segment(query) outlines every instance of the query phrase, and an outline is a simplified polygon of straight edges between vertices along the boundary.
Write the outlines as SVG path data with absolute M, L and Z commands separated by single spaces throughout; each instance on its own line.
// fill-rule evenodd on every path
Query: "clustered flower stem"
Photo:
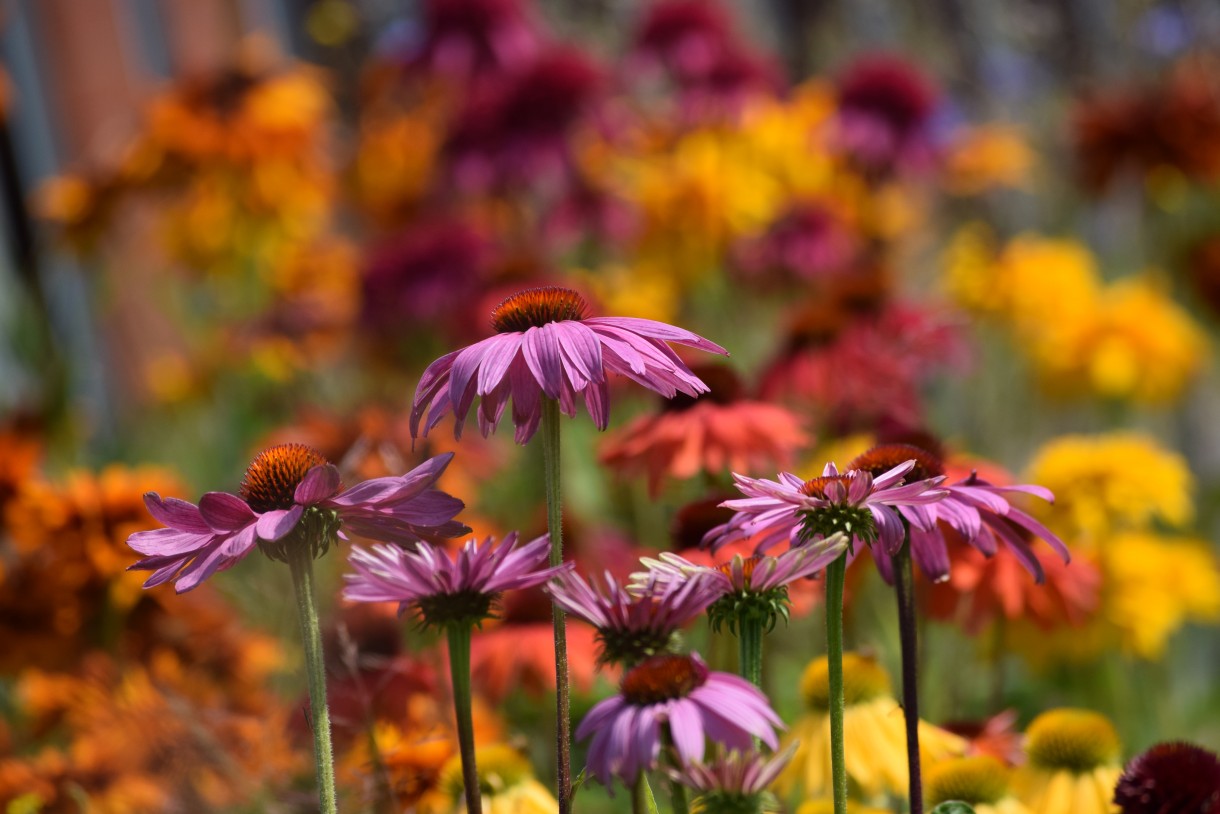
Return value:
M 763 641 L 764 633 L 762 620 L 755 618 L 747 618 L 738 619 L 737 631 L 740 675 L 761 689 L 763 661 Z
M 571 807 L 570 721 L 569 678 L 565 614 L 559 606 L 552 603 L 556 668 L 556 720 L 557 792 L 560 814 L 569 814 Z M 541 428 L 548 524 L 551 546 L 549 563 L 552 567 L 562 565 L 562 511 L 560 489 L 560 439 L 559 406 L 557 400 L 543 397 Z
M 843 722 L 845 707 L 842 658 L 843 654 L 843 627 L 842 623 L 843 597 L 847 563 L 846 555 L 841 555 L 826 568 L 826 597 L 825 601 L 827 642 L 832 782 L 833 801 L 835 814 L 847 814 L 847 781 L 844 745 L 844 726 Z
M 901 548 L 894 558 L 894 585 L 897 599 L 902 667 L 902 703 L 905 721 L 908 759 L 910 813 L 923 814 L 923 797 L 921 779 L 919 736 L 917 650 L 913 581 L 913 570 L 908 529 Z
M 471 655 L 472 628 L 470 624 L 454 623 L 447 626 L 449 659 L 466 807 L 468 814 L 482 814 L 480 787 L 476 763 L 472 714 Z
M 289 548 L 287 558 L 291 573 L 298 614 L 301 624 L 310 702 L 311 726 L 314 743 L 315 766 L 318 785 L 320 812 L 324 814 L 337 814 L 336 792 L 330 718 L 327 702 L 326 678 L 313 572 L 313 545 L 296 545 Z

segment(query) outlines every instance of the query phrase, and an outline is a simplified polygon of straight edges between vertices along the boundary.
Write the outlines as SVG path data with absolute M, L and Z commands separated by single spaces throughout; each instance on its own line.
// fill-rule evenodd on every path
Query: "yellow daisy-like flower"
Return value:
M 1102 715 L 1088 710 L 1064 708 L 1048 711 L 1037 717 L 1026 730 L 1026 750 L 1028 764 L 1016 771 L 1014 785 L 1020 800 L 1026 804 L 1032 814 L 1110 814 L 1119 810 L 1112 802 L 1113 791 L 1122 771 L 1120 763 L 1121 744 L 1113 725 Z
M 558 803 L 550 793 L 534 776 L 528 760 L 517 750 L 504 744 L 492 744 L 476 748 L 476 759 L 484 814 L 555 814 L 558 810 Z M 451 811 L 455 814 L 464 813 L 462 768 L 460 757 L 455 754 L 442 769 L 440 786 L 453 804 Z
M 954 800 L 970 804 L 977 814 L 1030 814 L 1027 808 L 1013 796 L 1010 786 L 1011 771 L 992 755 L 976 755 L 947 760 L 931 767 L 924 778 L 924 793 L 930 809 L 944 802 Z
M 845 653 L 843 659 L 845 709 L 844 716 L 845 767 L 850 782 L 858 788 L 861 797 L 869 799 L 887 792 L 904 796 L 908 788 L 908 777 L 904 718 L 898 702 L 892 697 L 889 677 L 876 659 L 856 653 Z M 799 787 L 805 795 L 818 797 L 831 793 L 831 779 L 828 661 L 823 656 L 809 664 L 802 677 L 801 688 L 808 712 L 793 725 L 781 744 L 781 749 L 795 742 L 799 744 L 791 761 L 776 781 L 775 788 L 781 795 L 788 795 Z M 920 730 L 921 756 L 929 763 L 962 753 L 966 745 L 963 739 L 921 721 Z
M 795 814 L 836 814 L 832 798 L 822 800 L 812 800 L 802 803 Z M 846 814 L 890 814 L 889 810 L 865 806 L 850 800 L 847 803 Z
M 1143 528 L 1155 520 L 1180 528 L 1193 518 L 1194 479 L 1183 456 L 1160 445 L 1151 437 L 1136 433 L 1121 432 L 1094 436 L 1076 435 L 1062 436 L 1047 443 L 1037 452 L 1027 469 L 1025 482 L 1040 483 L 1056 495 L 1055 506 L 1039 510 L 1043 519 L 1065 534 L 1097 541 L 1118 530 Z

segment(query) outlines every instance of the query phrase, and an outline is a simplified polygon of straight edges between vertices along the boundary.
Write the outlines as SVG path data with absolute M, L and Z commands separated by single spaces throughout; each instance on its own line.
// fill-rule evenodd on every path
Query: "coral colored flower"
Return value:
M 404 475 L 370 480 L 344 491 L 337 468 L 308 446 L 287 443 L 265 450 L 250 464 L 241 487 L 242 497 L 222 492 L 206 493 L 197 506 L 176 498 L 163 498 L 151 492 L 144 496 L 149 512 L 167 528 L 130 535 L 127 545 L 146 556 L 129 569 L 155 571 L 145 584 L 148 588 L 174 579 L 177 592 L 190 590 L 217 571 L 232 567 L 259 543 L 270 557 L 283 558 L 283 547 L 291 544 L 313 545 L 319 555 L 336 536 L 345 537 L 345 531 L 376 540 L 408 544 L 418 539 L 457 536 L 468 529 L 452 519 L 465 505 L 460 501 L 432 487 L 452 458 L 452 453 L 432 458 Z
M 706 574 L 677 582 L 643 585 L 634 595 L 623 588 L 607 571 L 604 576 L 604 588 L 595 588 L 574 572 L 566 574 L 545 586 L 555 604 L 568 613 L 577 616 L 597 628 L 602 662 L 633 664 L 643 659 L 669 650 L 674 632 L 700 616 L 719 595 L 716 582 Z
M 982 721 L 956 721 L 944 723 L 943 728 L 947 731 L 965 738 L 967 742 L 966 755 L 989 755 L 1009 766 L 1020 765 L 1024 760 L 1021 733 L 1014 729 L 1017 719 L 1017 712 L 1013 709 L 1007 709 Z
M 906 793 L 909 784 L 904 719 L 898 703 L 892 696 L 889 677 L 875 659 L 855 653 L 844 653 L 843 664 L 845 709 L 843 717 L 846 773 L 867 799 L 885 792 L 897 795 Z M 799 685 L 807 710 L 783 739 L 783 744 L 798 744 L 793 758 L 775 783 L 776 791 L 786 796 L 799 787 L 805 797 L 818 797 L 831 792 L 831 777 L 828 661 L 824 656 L 809 663 Z M 926 763 L 962 753 L 965 747 L 963 739 L 922 721 L 919 725 L 921 752 Z
M 860 58 L 848 67 L 838 81 L 838 107 L 834 129 L 834 143 L 867 170 L 887 172 L 897 168 L 920 168 L 931 162 L 933 155 L 930 126 L 936 103 L 936 89 L 913 63 L 893 55 L 877 54 Z
M 808 444 L 810 439 L 802 429 L 800 419 L 787 408 L 746 398 L 740 381 L 728 368 L 705 365 L 694 368 L 693 372 L 709 386 L 709 392 L 699 399 L 679 395 L 663 403 L 660 412 L 635 419 L 605 441 L 600 457 L 603 463 L 625 473 L 647 472 L 650 492 L 655 496 L 665 475 L 680 479 L 690 478 L 702 472 L 717 474 L 727 469 L 735 471 L 754 471 L 764 465 L 786 466 L 792 462 L 796 450 Z
M 826 537 L 836 531 L 844 531 L 850 538 L 872 544 L 876 539 L 888 553 L 896 553 L 904 539 L 904 528 L 897 508 L 904 506 L 921 506 L 941 500 L 948 493 L 935 487 L 943 480 L 943 476 L 903 484 L 904 478 L 915 466 L 914 460 L 908 460 L 875 478 L 870 472 L 851 470 L 840 473 L 833 463 L 827 463 L 822 476 L 806 481 L 791 473 L 779 473 L 779 481 L 750 478 L 734 473 L 733 478 L 745 498 L 726 501 L 723 505 L 737 512 L 727 524 L 712 529 L 703 540 L 715 550 L 725 544 L 758 535 L 757 552 L 762 553 L 785 540 L 794 548 L 807 541 L 811 535 Z M 858 547 L 849 545 L 849 557 L 858 553 Z M 914 514 L 915 522 L 927 522 L 920 515 Z
M 1114 810 L 1112 802 L 1115 786 L 1122 772 L 1119 762 L 1121 746 L 1116 729 L 1104 716 L 1090 710 L 1063 708 L 1045 712 L 1033 720 L 1027 728 L 1025 743 L 1028 762 L 1013 777 L 1019 799 L 1037 814 L 1109 814 Z
M 1193 744 L 1182 742 L 1164 742 L 1153 746 L 1130 761 L 1115 787 L 1113 802 L 1120 807 L 1122 814 L 1220 814 L 1220 761 L 1215 754 Z
M 1014 797 L 1009 787 L 1011 771 L 999 760 L 989 754 L 949 759 L 932 765 L 927 771 L 924 788 L 927 805 L 931 808 L 951 800 L 969 804 L 976 814 L 1029 814 L 1028 810 Z
M 926 576 L 935 583 L 949 579 L 949 555 L 942 523 L 952 528 L 969 544 L 989 557 L 997 551 L 999 541 L 1003 541 L 1040 584 L 1045 581 L 1045 574 L 1027 539 L 1030 535 L 1042 538 L 1068 563 L 1070 556 L 1064 543 L 1040 522 L 1009 503 L 1002 493 L 1009 492 L 1031 494 L 1053 503 L 1053 494 L 1045 488 L 1032 485 L 995 486 L 973 474 L 953 484 L 941 485 L 949 494 L 932 506 L 901 506 L 898 510 L 908 524 L 912 557 Z M 907 444 L 880 444 L 858 456 L 849 465 L 849 469 L 862 470 L 878 476 L 907 460 L 916 461 L 911 479 L 920 480 L 944 475 L 944 466 L 940 459 L 924 449 Z M 879 568 L 888 583 L 893 581 L 892 564 L 886 551 L 873 552 Z
M 505 300 L 492 314 L 496 335 L 437 359 L 426 369 L 417 388 L 411 412 L 411 428 L 414 435 L 425 434 L 450 410 L 455 415 L 455 437 L 459 435 L 476 396 L 482 398 L 477 417 L 483 436 L 495 430 L 511 395 L 516 442 L 524 444 L 535 432 L 542 416 L 542 397 L 557 399 L 564 415 L 576 415 L 576 398 L 581 395 L 597 428 L 605 429 L 609 419 L 609 397 L 606 371 L 618 373 L 670 399 L 679 392 L 693 397 L 709 390 L 665 343 L 672 342 L 727 355 L 722 347 L 688 331 L 656 321 L 622 317 L 584 317 L 585 303 L 578 293 L 564 288 L 549 287 L 527 290 Z
M 722 752 L 709 762 L 685 766 L 670 774 L 674 779 L 695 793 L 695 797 L 691 802 L 691 811 L 700 814 L 775 814 L 782 810 L 774 796 L 767 790 L 792 757 L 793 748 L 778 754 L 765 755 L 757 751 L 736 751 Z
M 418 609 L 424 625 L 439 626 L 477 622 L 490 616 L 493 603 L 503 591 L 524 588 L 539 584 L 570 569 L 570 563 L 543 569 L 549 555 L 549 537 L 545 535 L 517 548 L 517 532 L 512 532 L 497 544 L 490 536 L 481 544 L 471 538 L 452 560 L 446 552 L 421 542 L 411 551 L 388 545 L 378 545 L 369 550 L 356 547 L 348 559 L 356 573 L 345 574 L 344 599 L 363 602 L 398 602 L 400 614 L 412 606 Z
M 773 749 L 778 745 L 774 729 L 784 727 L 761 691 L 737 675 L 710 671 L 697 653 L 689 656 L 661 655 L 652 657 L 629 671 L 622 680 L 619 694 L 599 703 L 588 713 L 576 731 L 577 740 L 592 736 L 588 754 L 588 772 L 608 788 L 616 775 L 630 788 L 639 774 L 657 765 L 663 738 L 662 727 L 666 728 L 679 762 L 685 764 L 703 761 L 707 738 L 727 748 L 742 751 L 752 748 L 752 738 L 758 738 Z

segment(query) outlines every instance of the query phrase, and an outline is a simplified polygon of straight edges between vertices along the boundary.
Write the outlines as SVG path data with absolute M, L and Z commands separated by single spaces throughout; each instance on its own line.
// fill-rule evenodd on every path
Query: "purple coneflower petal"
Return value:
M 330 464 L 325 464 L 311 469 L 297 486 L 294 495 L 294 499 L 297 504 L 305 506 L 314 505 L 332 496 L 340 489 L 341 479 L 338 468 Z
M 232 494 L 221 492 L 209 492 L 202 496 L 199 503 L 201 516 L 211 529 L 217 533 L 233 532 L 255 521 L 257 516 L 244 501 Z
M 171 497 L 163 499 L 156 493 L 150 492 L 143 496 L 145 504 L 149 512 L 157 521 L 170 528 L 185 532 L 208 533 L 212 530 L 203 519 L 197 506 L 186 501 Z

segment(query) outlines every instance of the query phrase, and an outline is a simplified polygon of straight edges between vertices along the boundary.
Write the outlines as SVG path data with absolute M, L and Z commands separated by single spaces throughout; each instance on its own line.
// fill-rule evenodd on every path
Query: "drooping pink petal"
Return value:
M 199 508 L 202 518 L 212 530 L 218 533 L 233 532 L 255 521 L 257 517 L 246 502 L 234 495 L 222 492 L 208 492 L 200 499 Z
M 296 503 L 305 506 L 311 506 L 319 503 L 335 494 L 340 488 L 341 478 L 338 468 L 330 464 L 314 467 L 309 471 L 295 489 L 294 498 Z

